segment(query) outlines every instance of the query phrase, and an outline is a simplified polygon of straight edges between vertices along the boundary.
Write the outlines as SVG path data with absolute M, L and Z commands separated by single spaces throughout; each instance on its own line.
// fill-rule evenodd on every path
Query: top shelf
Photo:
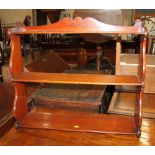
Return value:
M 111 34 L 143 34 L 147 35 L 147 33 L 144 28 L 141 24 L 137 24 L 134 26 L 118 26 L 106 24 L 96 20 L 96 19 L 90 17 L 83 19 L 79 17 L 74 18 L 76 19 L 68 18 L 64 18 L 61 20 L 57 22 L 50 25 L 36 26 L 24 26 L 23 24 L 19 23 L 17 23 L 17 27 L 10 30 L 10 33 L 15 34 L 50 34 L 48 33 L 55 34 L 73 34 L 88 33 L 92 33 Z

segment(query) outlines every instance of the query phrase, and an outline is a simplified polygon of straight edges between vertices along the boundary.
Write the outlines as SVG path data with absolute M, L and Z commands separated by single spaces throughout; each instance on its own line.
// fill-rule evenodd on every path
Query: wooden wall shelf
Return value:
M 129 26 L 117 26 L 105 24 L 98 21 L 92 18 L 88 18 L 84 19 L 78 17 L 74 19 L 65 18 L 55 23 L 50 25 L 40 26 L 35 26 L 23 27 L 22 25 L 18 24 L 16 28 L 12 28 L 10 32 L 12 36 L 11 37 L 11 47 L 10 70 L 12 75 L 12 79 L 14 84 L 15 93 L 14 104 L 13 112 L 17 122 L 17 127 L 21 127 L 53 129 L 62 130 L 79 131 L 94 132 L 103 133 L 126 134 L 135 134 L 139 137 L 141 132 L 142 110 L 142 97 L 144 84 L 145 74 L 145 62 L 146 44 L 147 32 L 141 25 Z M 25 34 L 75 34 L 86 33 L 90 34 L 94 33 L 107 34 L 136 34 L 142 36 L 141 43 L 139 58 L 138 72 L 136 76 L 130 75 L 120 75 L 120 64 L 121 42 L 120 38 L 116 41 L 116 66 L 115 75 L 88 74 L 58 73 L 37 73 L 33 72 L 25 73 L 23 65 L 21 51 L 20 39 L 20 35 Z M 128 116 L 117 115 L 82 113 L 78 112 L 73 114 L 73 112 L 61 113 L 57 114 L 53 112 L 48 108 L 41 108 L 37 107 L 32 110 L 28 110 L 27 98 L 25 88 L 26 82 L 45 83 L 74 84 L 106 85 L 124 85 L 133 86 L 137 87 L 139 91 L 135 92 L 137 97 L 135 105 L 135 113 L 134 117 Z

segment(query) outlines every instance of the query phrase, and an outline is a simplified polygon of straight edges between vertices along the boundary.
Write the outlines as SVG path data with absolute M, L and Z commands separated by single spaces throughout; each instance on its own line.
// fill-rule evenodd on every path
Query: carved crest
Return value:
M 96 20 L 96 19 L 89 17 L 83 19 L 80 17 L 76 17 L 75 19 L 69 18 L 64 18 L 61 20 L 55 23 L 49 25 L 37 26 L 20 26 L 20 24 L 18 24 L 16 28 L 11 29 L 12 34 L 13 33 L 20 34 L 30 34 L 51 33 L 112 33 L 124 33 L 129 34 L 127 33 L 136 34 L 145 34 L 146 31 L 145 30 L 142 26 L 143 25 L 129 26 L 118 26 L 106 24 Z

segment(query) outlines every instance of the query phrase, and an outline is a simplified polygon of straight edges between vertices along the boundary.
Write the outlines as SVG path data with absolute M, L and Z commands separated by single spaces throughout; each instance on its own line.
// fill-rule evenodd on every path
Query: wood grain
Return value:
M 141 82 L 140 80 L 137 76 L 123 75 L 111 75 L 87 74 L 80 74 L 54 73 L 39 73 L 35 72 L 25 73 L 27 72 L 17 75 L 13 75 L 13 81 L 18 82 L 32 82 L 49 83 L 53 83 L 72 84 L 82 84 L 101 85 L 128 85 L 132 86 L 137 85 L 141 86 Z

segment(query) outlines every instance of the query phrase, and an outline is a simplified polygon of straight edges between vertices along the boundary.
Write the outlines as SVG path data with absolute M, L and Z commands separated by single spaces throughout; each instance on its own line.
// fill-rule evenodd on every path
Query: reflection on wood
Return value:
M 155 120 L 153 119 L 145 119 L 144 117 L 142 124 L 142 130 L 141 137 L 139 138 L 129 135 L 124 135 L 104 134 L 94 133 L 78 132 L 74 132 L 51 130 L 33 129 L 23 128 L 19 128 L 18 130 L 14 127 L 3 137 L 1 138 L 0 143 L 1 146 L 133 146 L 137 145 L 146 146 L 154 146 L 155 144 Z
M 18 127 L 29 127 L 34 128 L 55 129 L 59 130 L 80 131 L 90 132 L 105 133 L 110 133 L 131 134 L 135 134 L 136 129 L 134 121 L 134 117 L 132 117 L 116 115 L 93 114 L 81 112 L 75 112 L 74 110 L 74 116 L 72 115 L 73 113 L 69 111 L 66 111 L 66 113 L 62 113 L 60 109 L 58 114 L 53 109 L 45 108 L 35 108 L 29 113 L 24 117 L 18 121 Z M 128 125 L 126 125 L 126 122 L 128 122 Z

